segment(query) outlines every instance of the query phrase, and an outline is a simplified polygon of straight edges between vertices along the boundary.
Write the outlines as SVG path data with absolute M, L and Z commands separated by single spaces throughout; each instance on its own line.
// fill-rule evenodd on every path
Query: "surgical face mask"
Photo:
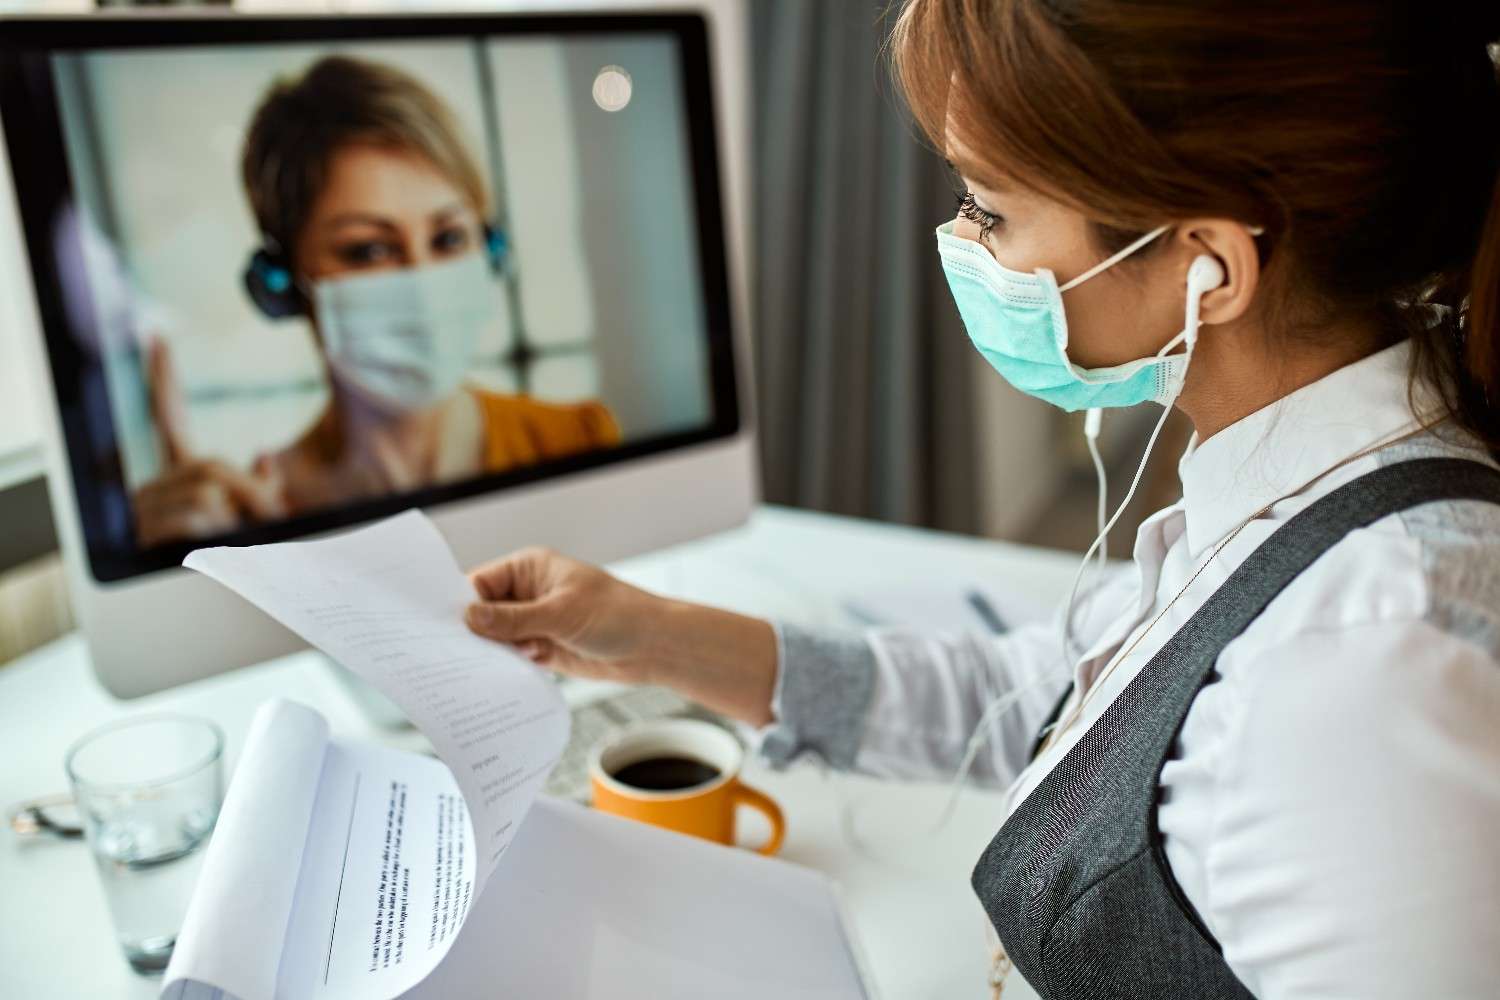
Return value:
M 496 301 L 485 256 L 478 253 L 447 263 L 334 278 L 314 283 L 311 293 L 320 334 L 333 376 L 382 408 L 395 411 L 422 410 L 436 405 L 460 387 L 481 334 L 496 318 Z
M 1129 406 L 1151 401 L 1167 404 L 1182 385 L 1188 361 L 1186 354 L 1169 354 L 1184 338 L 1185 330 L 1153 356 L 1112 367 L 1086 370 L 1073 364 L 1067 356 L 1068 330 L 1061 293 L 1077 286 L 1129 256 L 1169 229 L 1161 226 L 1061 287 L 1050 270 L 1041 268 L 1032 273 L 1014 271 L 1001 266 L 980 243 L 954 236 L 951 220 L 937 229 L 939 250 L 945 273 L 971 341 L 991 365 L 1017 389 L 1068 411 Z

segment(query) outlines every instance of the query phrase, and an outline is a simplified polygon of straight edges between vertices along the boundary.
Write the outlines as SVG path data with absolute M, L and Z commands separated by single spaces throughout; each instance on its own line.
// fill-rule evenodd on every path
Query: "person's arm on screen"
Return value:
M 228 532 L 248 521 L 265 521 L 286 517 L 287 511 L 279 470 L 269 458 L 260 459 L 249 473 L 195 454 L 188 440 L 184 403 L 166 342 L 156 339 L 147 350 L 147 367 L 151 405 L 163 452 L 163 471 L 158 477 L 140 486 L 132 496 L 137 545 L 147 548 L 166 541 L 210 537 Z

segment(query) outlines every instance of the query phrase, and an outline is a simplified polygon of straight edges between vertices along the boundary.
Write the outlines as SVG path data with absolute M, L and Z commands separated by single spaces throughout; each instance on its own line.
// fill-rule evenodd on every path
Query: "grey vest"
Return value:
M 1205 1000 L 1251 997 L 1222 957 L 1222 950 L 1170 872 L 1156 818 L 1160 776 L 1197 691 L 1217 680 L 1217 655 L 1297 576 L 1350 531 L 1421 504 L 1443 500 L 1481 500 L 1500 504 L 1500 471 L 1467 459 L 1423 458 L 1386 466 L 1336 489 L 1292 518 L 1250 555 L 1148 663 L 1010 816 L 978 861 L 971 881 L 1016 968 L 1044 1000 L 1100 1000 L 1134 998 Z M 1057 718 L 1066 692 L 1051 715 Z

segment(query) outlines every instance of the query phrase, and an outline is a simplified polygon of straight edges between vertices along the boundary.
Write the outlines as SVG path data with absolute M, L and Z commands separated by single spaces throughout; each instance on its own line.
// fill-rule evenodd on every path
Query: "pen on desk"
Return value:
M 966 600 L 994 634 L 1002 634 L 1008 630 L 1006 625 L 990 602 L 978 590 L 970 589 L 966 592 Z

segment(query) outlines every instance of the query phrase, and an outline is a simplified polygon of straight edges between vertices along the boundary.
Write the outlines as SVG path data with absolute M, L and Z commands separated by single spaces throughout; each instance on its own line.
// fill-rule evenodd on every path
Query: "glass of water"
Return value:
M 65 764 L 83 826 L 99 872 L 117 936 L 131 965 L 139 972 L 159 972 L 167 965 L 202 863 L 203 851 L 218 816 L 223 794 L 222 760 L 224 744 L 223 731 L 209 720 L 182 715 L 146 715 L 107 725 L 84 736 L 68 751 Z

